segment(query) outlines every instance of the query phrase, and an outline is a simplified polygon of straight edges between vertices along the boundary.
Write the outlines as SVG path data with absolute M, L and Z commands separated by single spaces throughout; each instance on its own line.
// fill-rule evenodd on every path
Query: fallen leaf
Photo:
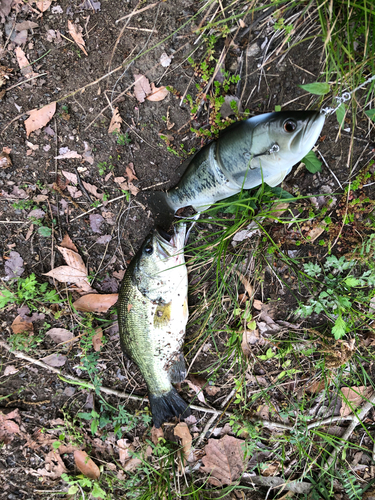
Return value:
M 98 192 L 98 188 L 95 186 L 85 182 L 86 181 L 82 181 L 83 185 L 87 191 L 98 199 L 101 200 L 103 200 L 104 193 L 100 193 Z
M 181 439 L 182 449 L 184 461 L 183 466 L 186 464 L 190 455 L 192 446 L 192 437 L 190 433 L 189 429 L 186 423 L 182 422 L 179 422 L 174 429 L 174 435 L 179 437 Z
M 6 277 L 9 279 L 12 279 L 20 277 L 24 271 L 24 267 L 23 266 L 24 262 L 22 258 L 18 252 L 12 251 L 11 251 L 9 255 L 9 257 L 6 261 L 4 266 L 5 270 Z
M 162 428 L 156 428 L 154 425 L 151 430 L 151 439 L 154 445 L 157 445 L 160 439 L 163 438 L 164 438 L 164 433 Z
M 174 56 L 169 56 L 164 52 L 160 57 L 159 61 L 160 61 L 161 66 L 166 67 L 168 67 L 171 63 L 172 57 Z
M 29 218 L 41 219 L 44 218 L 45 214 L 45 212 L 41 209 L 35 209 L 31 211 L 30 211 L 28 215 L 28 219 Z
M 87 269 L 85 263 L 84 263 L 82 258 L 79 254 L 79 253 L 74 251 L 69 248 L 64 247 L 60 246 L 57 246 L 58 250 L 60 251 L 63 256 L 65 261 L 66 261 L 67 265 L 80 271 L 85 274 L 86 277 L 87 275 Z
M 90 222 L 90 225 L 93 232 L 101 234 L 101 232 L 100 227 L 103 222 L 104 224 L 104 218 L 99 214 L 90 214 L 89 218 Z
M 327 225 L 324 221 L 321 221 L 318 225 L 314 227 L 310 230 L 309 229 L 308 233 L 305 235 L 309 237 L 309 242 L 313 242 L 324 232 Z
M 136 469 L 142 464 L 142 460 L 141 460 L 138 458 L 132 458 L 125 464 L 124 469 L 126 471 L 132 471 Z
M 97 244 L 107 244 L 112 239 L 111 235 L 102 235 L 104 236 L 100 236 L 96 241 Z
M 54 367 L 59 367 L 64 366 L 67 360 L 67 357 L 58 353 L 54 353 L 40 360 L 42 361 L 48 365 Z
M 164 99 L 168 96 L 169 92 L 166 88 L 167 87 L 163 86 L 159 87 L 160 88 L 155 87 L 154 83 L 151 83 L 151 93 L 145 98 L 150 101 L 160 101 Z
M 24 30 L 33 29 L 38 27 L 38 24 L 32 21 L 24 21 L 20 23 L 18 23 L 15 25 L 15 29 L 16 31 L 20 31 Z
M 133 451 L 133 447 L 130 443 L 128 439 L 121 439 L 117 440 L 117 445 L 119 449 L 119 460 L 124 467 L 125 463 L 125 462 L 131 458 L 129 451 Z
M 12 166 L 12 162 L 10 157 L 9 154 L 4 151 L 0 153 L 0 168 L 4 168 L 4 169 L 9 167 Z
M 246 291 L 248 294 L 251 299 L 254 293 L 254 290 L 248 279 L 240 272 L 236 270 L 237 275 L 238 275 L 241 282 L 244 286 Z
M 262 471 L 262 476 L 269 477 L 277 475 L 280 469 L 280 462 L 277 461 L 269 464 L 265 464 L 265 468 Z
M 194 383 L 192 380 L 186 379 L 185 381 L 189 386 L 197 395 L 198 400 L 203 403 L 206 404 L 205 397 L 202 388 L 205 384 L 200 385 L 198 381 L 199 379 L 194 377 Z M 190 379 L 192 379 L 193 378 L 190 374 Z
M 206 394 L 213 397 L 214 396 L 221 390 L 221 388 L 211 385 L 207 385 L 204 390 L 205 390 Z
M 108 294 L 97 294 L 91 293 L 81 297 L 73 303 L 74 308 L 79 311 L 88 312 L 92 312 L 103 313 L 107 312 L 109 308 L 116 304 L 118 297 L 118 293 Z
M 108 132 L 108 134 L 119 133 L 120 133 L 121 125 L 123 121 L 119 113 L 118 107 L 117 107 L 113 109 L 113 113 L 109 127 Z
M 20 48 L 22 47 L 16 47 L 15 49 L 15 53 L 17 60 L 19 66 L 22 74 L 24 76 L 27 78 L 37 75 L 37 73 L 34 73 L 33 69 L 28 60 L 26 57 L 25 52 Z
M 103 345 L 102 341 L 103 333 L 102 329 L 100 327 L 95 330 L 96 334 L 92 337 L 92 342 L 94 350 L 94 351 L 98 352 L 102 349 L 101 348 Z
M 36 1 L 35 3 L 37 7 L 40 11 L 41 12 L 45 12 L 50 6 L 52 2 L 52 0 L 38 0 L 40 1 Z
M 134 165 L 131 161 L 126 168 L 126 176 L 128 177 L 128 181 L 131 182 L 134 180 L 138 180 L 138 178 L 136 176 L 136 174 L 134 169 Z
M 66 329 L 62 328 L 52 328 L 46 332 L 46 336 L 47 335 L 56 343 L 60 343 L 67 342 L 73 339 L 74 338 L 74 334 L 70 331 Z
M 371 387 L 362 386 L 358 387 L 351 387 L 353 388 L 345 387 L 341 388 L 341 391 L 345 399 L 340 410 L 340 416 L 346 416 L 352 413 L 353 409 L 355 409 L 359 406 L 372 395 L 373 391 Z
M 19 370 L 13 365 L 7 365 L 5 369 L 3 374 L 4 376 L 8 376 L 17 373 Z
M 93 290 L 87 279 L 87 273 L 69 266 L 61 266 L 54 269 L 43 275 L 51 277 L 61 282 L 68 283 L 73 283 L 77 285 L 84 291 L 89 292 L 93 291 Z
M 132 182 L 129 182 L 128 185 L 130 192 L 133 196 L 136 196 L 140 190 L 135 186 L 134 185 Z
M 67 159 L 78 158 L 78 159 L 82 158 L 82 155 L 79 154 L 75 151 L 74 151 L 69 150 L 64 153 L 54 157 L 54 159 Z
M 256 415 L 258 416 L 262 419 L 265 420 L 269 420 L 269 416 L 270 408 L 269 406 L 264 404 L 265 405 L 261 405 L 257 408 Z
M 253 302 L 253 305 L 254 309 L 261 311 L 259 310 L 261 310 L 263 305 L 262 301 L 261 301 L 257 299 L 256 298 Z
M 12 331 L 15 335 L 21 333 L 26 332 L 30 332 L 31 334 L 34 330 L 32 322 L 25 320 L 19 315 L 14 319 L 14 320 L 11 326 Z
M 209 439 L 207 444 L 204 449 L 205 455 L 202 459 L 204 466 L 200 468 L 201 471 L 211 474 L 207 482 L 219 486 L 230 485 L 239 478 L 245 469 L 244 454 L 243 446 L 245 441 L 226 435 L 219 440 L 213 439 Z
M 69 233 L 65 233 L 64 237 L 60 245 L 60 246 L 71 250 L 77 253 L 78 253 L 78 249 L 77 248 L 73 242 L 68 234 Z
M 17 420 L 20 424 L 21 420 L 19 414 L 18 409 L 16 409 L 6 415 L 0 412 L 0 442 L 5 444 L 9 444 L 14 438 L 13 434 L 20 433 L 20 429 L 18 424 L 12 420 Z
M 152 92 L 149 81 L 144 75 L 136 74 L 134 74 L 135 83 L 134 88 L 134 94 L 137 100 L 141 103 L 145 101 L 146 96 L 147 96 Z
M 0 17 L 1 23 L 5 23 L 5 17 L 9 15 L 13 2 L 13 0 L 3 0 L 1 1 L 0 2 Z
M 251 350 L 249 346 L 249 345 L 256 344 L 259 340 L 259 333 L 257 329 L 253 330 L 249 330 L 245 329 L 243 333 L 242 341 L 241 346 L 243 352 L 246 357 L 249 357 L 251 354 Z
M 68 27 L 69 33 L 72 37 L 75 42 L 78 46 L 84 53 L 87 57 L 89 55 L 88 54 L 85 49 L 85 43 L 82 36 L 82 29 L 80 26 L 73 24 L 69 19 L 68 22 Z
M 99 468 L 87 454 L 86 452 L 81 450 L 74 451 L 75 464 L 82 474 L 91 479 L 95 480 L 100 477 L 100 472 Z
M 119 271 L 115 271 L 113 272 L 113 276 L 120 281 L 122 281 L 123 278 L 125 274 L 125 270 L 121 270 Z
M 62 170 L 62 174 L 63 174 L 65 178 L 74 184 L 77 185 L 78 181 L 77 180 L 77 175 L 73 173 L 66 171 Z
M 28 112 L 29 118 L 24 122 L 26 129 L 27 137 L 34 131 L 39 129 L 43 127 L 50 121 L 54 114 L 56 110 L 56 102 L 53 102 L 40 109 L 35 109 Z
M 92 149 L 85 140 L 84 142 L 84 146 L 85 150 L 82 156 L 83 156 L 84 161 L 86 161 L 90 164 L 93 165 L 94 163 L 94 158 L 92 154 Z

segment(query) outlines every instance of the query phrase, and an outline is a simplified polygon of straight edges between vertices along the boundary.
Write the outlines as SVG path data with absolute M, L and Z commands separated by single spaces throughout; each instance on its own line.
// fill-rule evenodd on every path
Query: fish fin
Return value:
M 166 193 L 162 191 L 152 191 L 154 192 L 143 193 L 142 199 L 151 211 L 155 221 L 155 225 L 159 226 L 164 229 L 168 230 L 171 225 L 174 218 L 175 210 L 173 206 L 171 206 L 170 201 Z
M 149 398 L 154 425 L 156 428 L 160 428 L 161 424 L 169 420 L 174 417 L 178 417 L 183 416 L 183 418 L 188 417 L 191 413 L 187 403 L 183 400 L 173 387 L 171 390 L 162 396 L 158 396 L 149 394 Z
M 177 357 L 177 358 L 172 365 L 169 370 L 170 379 L 173 384 L 175 384 L 180 383 L 184 381 L 186 377 L 186 367 L 184 358 L 182 353 L 180 353 Z

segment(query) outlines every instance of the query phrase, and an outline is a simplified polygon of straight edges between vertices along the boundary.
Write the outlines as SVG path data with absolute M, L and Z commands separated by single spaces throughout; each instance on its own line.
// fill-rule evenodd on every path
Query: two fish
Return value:
M 171 384 L 184 381 L 186 371 L 183 356 L 181 352 L 188 317 L 187 294 L 187 272 L 183 253 L 186 230 L 185 224 L 179 224 L 172 237 L 162 231 L 153 230 L 131 263 L 125 274 L 119 295 L 118 314 L 122 349 L 138 366 L 146 382 L 155 427 L 160 427 L 163 422 L 175 416 L 187 417 L 190 413 L 187 403 L 182 399 Z M 167 192 L 154 193 L 151 203 L 155 213 L 172 215 L 179 209 L 191 205 L 198 213 L 216 202 L 264 182 L 272 187 L 280 183 L 291 170 L 312 148 L 318 138 L 324 123 L 325 116 L 319 112 L 307 111 L 294 111 L 263 114 L 235 124 L 225 130 L 219 140 L 203 147 L 192 160 L 178 185 Z

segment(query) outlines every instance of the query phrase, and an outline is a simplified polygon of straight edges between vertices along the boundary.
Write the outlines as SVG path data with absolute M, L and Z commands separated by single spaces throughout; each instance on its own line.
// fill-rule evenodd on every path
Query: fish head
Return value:
M 168 296 L 182 283 L 187 283 L 187 275 L 184 257 L 184 243 L 186 231 L 186 224 L 180 224 L 175 227 L 173 236 L 169 235 L 161 229 L 154 229 L 146 239 L 138 255 L 136 263 L 136 267 L 133 277 L 135 283 L 140 291 L 151 300 L 156 301 L 162 300 L 169 302 Z
M 287 112 L 274 113 L 272 118 L 268 123 L 268 136 L 270 143 L 270 148 L 274 145 L 279 146 L 279 151 L 275 154 L 280 160 L 292 162 L 294 164 L 301 160 L 312 148 L 319 137 L 321 131 L 325 120 L 325 115 L 317 111 L 285 111 Z

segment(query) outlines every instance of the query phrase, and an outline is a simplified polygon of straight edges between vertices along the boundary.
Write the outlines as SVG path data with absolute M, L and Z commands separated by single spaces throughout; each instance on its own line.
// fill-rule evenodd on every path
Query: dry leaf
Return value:
M 94 480 L 98 479 L 100 477 L 100 473 L 99 468 L 87 454 L 86 452 L 81 450 L 74 451 L 74 457 L 76 465 L 79 470 L 83 474 L 87 477 Z
M 259 338 L 259 333 L 257 329 L 253 330 L 249 330 L 245 329 L 243 333 L 243 336 L 241 346 L 243 352 L 246 357 L 248 357 L 251 355 L 251 351 L 249 345 L 255 344 L 258 342 Z
M 60 251 L 63 256 L 65 261 L 66 261 L 67 265 L 80 271 L 85 274 L 86 277 L 87 275 L 87 271 L 85 263 L 83 261 L 82 257 L 76 252 L 70 249 L 65 247 L 57 246 L 58 250 Z
M 221 388 L 211 385 L 207 385 L 204 389 L 207 395 L 214 397 L 221 389 Z
M 69 33 L 72 37 L 75 42 L 78 46 L 84 53 L 87 57 L 88 55 L 85 49 L 85 43 L 82 36 L 82 29 L 80 26 L 73 24 L 69 19 L 68 22 L 68 27 Z
M 32 322 L 25 320 L 19 315 L 18 315 L 13 322 L 11 326 L 12 331 L 15 335 L 24 332 L 28 332 L 32 333 L 34 329 L 33 326 Z
M 312 242 L 316 240 L 324 231 L 327 225 L 324 221 L 321 221 L 318 225 L 309 230 L 306 236 L 309 236 L 309 242 Z
M 172 57 L 174 56 L 169 56 L 164 52 L 160 57 L 159 61 L 160 61 L 161 66 L 166 67 L 168 67 L 171 63 Z
M 54 353 L 40 360 L 42 361 L 48 365 L 54 367 L 59 367 L 64 366 L 67 360 L 67 357 L 58 353 Z
M 61 266 L 54 269 L 45 274 L 45 275 L 53 278 L 60 282 L 69 283 L 73 283 L 77 285 L 84 291 L 89 292 L 93 291 L 87 279 L 87 273 L 69 266 Z
M 118 298 L 118 293 L 112 294 L 88 294 L 81 297 L 73 303 L 74 308 L 79 311 L 90 312 L 104 313 L 117 302 Z
M 241 282 L 244 286 L 246 291 L 251 299 L 254 293 L 254 290 L 252 286 L 249 281 L 243 274 L 236 270 L 237 275 L 238 275 Z
M 13 365 L 7 365 L 5 369 L 3 374 L 4 376 L 8 376 L 17 373 L 19 370 Z
M 20 47 L 16 47 L 15 52 L 16 57 L 22 74 L 23 75 L 27 78 L 31 78 L 33 76 L 37 75 L 37 73 L 34 73 L 33 69 L 28 60 L 24 52 Z
M 104 193 L 100 193 L 98 192 L 98 188 L 95 186 L 85 182 L 86 181 L 82 181 L 83 185 L 87 191 L 98 199 L 101 200 L 103 200 Z
M 123 121 L 119 113 L 118 107 L 117 107 L 113 109 L 113 113 L 109 127 L 108 132 L 108 134 L 119 133 L 120 133 L 121 125 Z
M 131 458 L 128 451 L 132 451 L 134 449 L 132 445 L 130 443 L 128 439 L 121 439 L 117 440 L 117 445 L 119 449 L 119 460 L 124 467 L 125 462 Z
M 141 103 L 145 101 L 146 96 L 147 96 L 151 93 L 151 89 L 149 81 L 144 75 L 136 74 L 134 74 L 135 83 L 134 88 L 134 94 L 137 100 Z
M 45 12 L 50 6 L 52 2 L 52 0 L 39 0 L 35 2 L 36 6 L 40 11 L 41 12 Z
M 93 165 L 94 163 L 94 158 L 92 153 L 92 149 L 86 141 L 84 141 L 84 146 L 85 150 L 83 154 L 83 158 L 85 162 L 86 160 L 89 164 Z M 112 175 L 112 172 L 111 173 Z
M 166 88 L 167 87 L 163 86 L 159 87 L 160 88 L 155 87 L 154 83 L 151 83 L 151 93 L 145 98 L 150 101 L 160 101 L 164 99 L 168 96 L 169 92 Z
M 345 399 L 340 410 L 340 415 L 345 416 L 349 415 L 355 409 L 359 406 L 372 395 L 373 391 L 371 387 L 362 386 L 358 387 L 351 387 L 353 388 L 345 387 L 341 388 L 341 391 Z
M 0 153 L 0 168 L 4 168 L 4 169 L 9 167 L 12 166 L 12 162 L 10 157 L 9 154 L 4 151 Z
M 184 460 L 184 464 L 182 465 L 185 465 L 190 455 L 192 446 L 192 437 L 190 433 L 189 429 L 186 423 L 182 422 L 178 424 L 177 424 L 175 428 L 174 429 L 174 435 L 177 436 L 181 439 L 182 449 Z
M 202 388 L 204 384 L 200 386 L 201 385 L 197 385 L 198 378 L 196 378 L 190 375 L 190 379 L 194 378 L 194 382 L 191 381 L 193 380 L 186 379 L 185 381 L 189 386 L 197 395 L 198 400 L 203 403 L 206 404 L 205 398 Z
M 33 29 L 38 27 L 38 24 L 32 21 L 24 21 L 20 23 L 18 23 L 15 25 L 15 29 L 16 31 L 20 31 L 24 30 Z
M 131 182 L 129 182 L 128 185 L 130 193 L 134 196 L 136 196 L 138 194 L 139 190 L 139 188 L 138 188 Z
M 27 137 L 34 131 L 39 129 L 43 127 L 50 121 L 54 114 L 56 110 L 56 102 L 53 102 L 40 109 L 35 109 L 28 112 L 29 118 L 24 122 L 26 129 Z
M 95 330 L 96 334 L 92 337 L 92 342 L 94 350 L 94 351 L 99 352 L 101 348 L 103 345 L 102 341 L 103 333 L 102 329 L 100 327 Z
M 154 445 L 157 445 L 159 441 L 159 439 L 164 438 L 164 433 L 162 428 L 156 428 L 154 425 L 151 430 L 151 439 Z
M 254 309 L 261 311 L 259 310 L 261 310 L 263 305 L 262 301 L 261 301 L 257 299 L 256 298 L 253 302 L 253 305 Z
M 66 329 L 62 328 L 53 328 L 46 332 L 46 334 L 56 343 L 60 343 L 67 342 L 73 339 L 74 338 L 74 334 L 70 331 Z
M 78 249 L 77 248 L 73 242 L 68 234 L 69 233 L 66 233 L 60 245 L 60 246 L 71 250 L 77 253 L 78 253 Z
M 45 469 L 37 469 L 38 475 L 48 477 L 51 479 L 56 479 L 60 478 L 62 474 L 68 472 L 62 459 L 60 455 L 57 451 L 51 451 L 46 455 L 45 460 Z
M 138 180 L 138 178 L 136 176 L 136 174 L 134 169 L 134 165 L 131 161 L 126 168 L 126 176 L 128 177 L 128 181 L 131 182 L 134 180 Z
M 266 464 L 266 466 L 262 471 L 262 476 L 269 477 L 277 475 L 279 471 L 280 467 L 280 462 L 277 461 L 270 464 Z
M 82 158 L 82 155 L 79 154 L 75 151 L 74 151 L 69 150 L 64 153 L 54 157 L 54 159 L 67 159 L 78 158 L 78 159 Z
M 199 469 L 202 471 L 211 474 L 207 481 L 216 486 L 230 485 L 240 477 L 245 468 L 244 457 L 244 450 L 242 447 L 245 441 L 226 435 L 219 440 L 209 439 L 207 444 L 204 449 L 206 454 L 202 459 L 204 466 Z

